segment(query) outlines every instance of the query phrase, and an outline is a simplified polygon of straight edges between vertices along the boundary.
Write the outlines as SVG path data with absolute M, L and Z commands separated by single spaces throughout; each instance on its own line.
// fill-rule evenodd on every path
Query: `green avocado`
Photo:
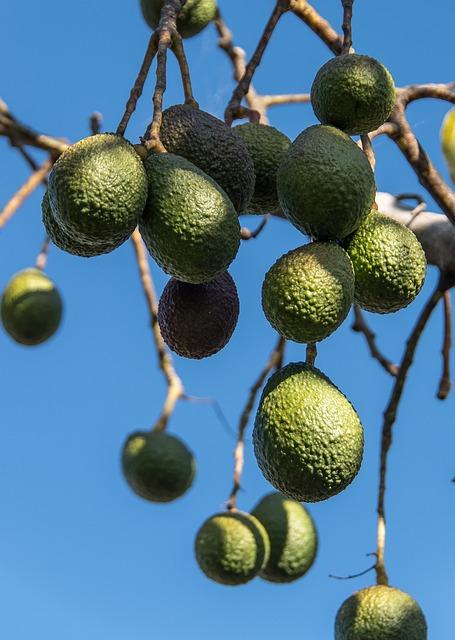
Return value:
M 196 35 L 201 31 L 215 18 L 217 7 L 215 0 L 187 0 L 179 15 L 177 21 L 177 29 L 180 35 L 184 38 L 188 38 Z M 165 0 L 141 0 L 141 7 L 144 19 L 151 28 L 155 29 L 159 23 L 161 10 Z
M 423 613 L 417 602 L 406 593 L 395 588 L 381 585 L 377 585 L 357 591 L 345 601 L 337 613 L 335 625 L 335 640 L 427 640 L 427 624 Z
M 236 256 L 240 242 L 240 227 L 237 215 L 231 202 L 225 193 L 214 180 L 193 164 L 181 157 L 166 153 L 160 154 L 150 153 L 144 161 L 149 185 L 149 195 L 144 212 L 139 225 L 139 230 L 150 253 L 163 270 L 177 279 L 187 283 L 198 284 L 210 281 L 225 271 Z
M 347 316 L 353 301 L 354 291 L 354 273 L 351 262 L 346 252 L 335 243 L 321 242 L 314 242 L 290 251 L 279 259 L 266 274 L 262 289 L 262 304 L 265 315 L 272 326 L 284 337 L 293 341 L 307 343 L 316 342 L 324 339 L 338 328 Z
M 164 110 L 160 137 L 167 151 L 185 158 L 194 164 L 211 177 L 227 194 L 238 213 L 245 211 L 254 191 L 255 177 L 253 161 L 241 136 L 219 119 L 206 112 L 188 105 L 176 105 Z
M 374 58 L 368 56 L 355 54 L 344 54 L 331 59 L 321 67 L 314 80 L 311 90 L 311 101 L 315 114 L 321 123 L 332 125 L 351 135 L 365 134 L 376 129 L 389 118 L 396 100 L 395 84 L 391 75 L 387 68 Z
M 245 212 L 261 214 L 268 213 L 277 213 L 281 210 L 277 194 L 276 179 L 279 165 L 285 153 L 291 145 L 289 138 L 274 127 L 257 123 L 247 123 L 236 126 L 233 130 L 242 137 L 253 160 L 255 173 L 255 187 L 253 196 Z
M 278 195 L 284 213 L 299 230 L 318 240 L 333 240 L 342 239 L 356 230 L 362 219 L 370 210 L 374 201 L 376 190 L 373 172 L 365 154 L 349 136 L 332 126 L 314 125 L 304 130 L 296 139 L 284 156 L 279 168 L 277 178 Z
M 426 258 L 421 245 L 413 232 L 403 225 L 379 212 L 372 210 L 357 230 L 345 243 L 347 251 L 352 261 L 355 275 L 355 288 L 354 297 L 359 306 L 369 311 L 385 314 L 397 311 L 409 305 L 419 293 L 423 285 L 426 273 Z
M 247 583 L 257 575 L 268 561 L 270 550 L 270 544 L 267 533 L 260 522 L 250 514 L 233 511 L 216 514 L 209 518 L 202 526 L 197 534 L 195 544 L 195 552 L 198 565 L 207 577 L 221 584 L 228 585 L 238 585 Z
M 131 144 L 119 135 L 107 133 L 90 136 L 74 144 L 64 151 L 55 164 L 49 178 L 47 197 L 48 213 L 44 212 L 44 222 L 58 245 L 71 253 L 81 254 L 81 247 L 86 247 L 84 255 L 97 255 L 113 249 L 126 240 L 133 231 L 144 208 L 147 196 L 147 180 L 141 159 Z M 74 242 L 74 250 L 70 243 Z
M 35 268 L 28 268 L 15 274 L 8 283 L 3 293 L 1 301 L 1 320 L 6 331 L 18 343 L 31 346 L 40 344 L 50 338 L 59 327 L 62 315 L 62 301 L 59 293 L 51 279 L 40 270 Z
M 359 471 L 363 457 L 364 435 L 360 419 L 349 401 L 321 371 L 305 363 L 300 362 L 288 364 L 270 377 L 263 391 L 256 417 L 253 435 L 255 455 L 259 466 L 266 479 L 278 490 L 286 496 L 298 501 L 315 502 L 330 498 L 345 489 L 353 480 Z
M 236 286 L 231 276 L 226 272 L 206 284 L 197 285 L 185 283 L 172 279 L 168 282 L 159 301 L 158 312 L 158 321 L 162 337 L 168 346 L 175 352 L 184 357 L 199 359 L 213 355 L 222 349 L 228 342 L 231 337 L 237 323 L 239 312 L 239 301 Z
M 172 501 L 183 495 L 192 484 L 195 474 L 196 465 L 193 455 L 182 441 L 174 436 L 158 431 L 136 432 L 131 434 L 125 442 L 122 453 L 122 467 L 124 476 L 128 484 L 137 495 L 152 502 L 162 503 Z
M 290 583 L 302 577 L 312 565 L 316 556 L 318 544 L 317 532 L 313 521 L 309 513 L 303 505 L 278 493 L 274 492 L 263 497 L 252 511 L 252 515 L 258 519 L 264 527 L 270 539 L 270 559 L 260 573 L 261 578 L 276 583 Z

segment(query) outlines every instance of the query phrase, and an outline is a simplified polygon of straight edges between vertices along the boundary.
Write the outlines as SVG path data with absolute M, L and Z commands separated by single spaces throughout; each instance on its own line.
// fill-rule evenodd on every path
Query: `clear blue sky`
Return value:
M 57 336 L 42 347 L 27 349 L 0 333 L 0 371 L 2 443 L 0 447 L 0 601 L 0 635 L 11 640 L 147 640 L 155 636 L 166 639 L 297 638 L 324 640 L 333 638 L 333 619 L 340 604 L 352 591 L 372 583 L 373 574 L 343 583 L 328 578 L 328 573 L 349 574 L 365 569 L 372 560 L 364 555 L 375 550 L 375 509 L 381 415 L 392 383 L 368 355 L 361 337 L 350 332 L 350 321 L 320 346 L 319 365 L 351 399 L 361 416 L 367 433 L 363 468 L 353 485 L 338 497 L 310 507 L 320 534 L 320 553 L 309 575 L 290 586 L 275 586 L 259 580 L 238 588 L 222 587 L 204 578 L 193 558 L 193 536 L 203 520 L 221 508 L 231 486 L 233 436 L 219 424 L 210 406 L 180 404 L 170 429 L 186 440 L 198 458 L 198 477 L 190 493 L 167 507 L 146 503 L 130 493 L 119 471 L 119 452 L 127 433 L 153 424 L 162 403 L 164 386 L 156 361 L 132 249 L 128 243 L 110 255 L 85 261 L 52 249 L 47 271 L 61 289 L 65 302 L 65 319 Z M 0 29 L 1 95 L 16 115 L 39 129 L 74 141 L 87 135 L 88 115 L 95 110 L 103 112 L 106 130 L 115 130 L 149 37 L 136 2 L 85 0 L 74 2 L 4 2 Z M 438 308 L 421 343 L 396 425 L 387 491 L 388 533 L 387 560 L 392 584 L 410 592 L 420 602 L 428 618 L 431 640 L 451 640 L 454 627 L 454 535 L 455 463 L 454 394 L 444 403 L 434 399 L 440 371 L 442 313 Z M 275 338 L 260 309 L 260 287 L 264 273 L 280 254 L 302 243 L 302 236 L 288 224 L 275 219 L 257 241 L 244 244 L 232 269 L 242 301 L 239 326 L 227 349 L 202 363 L 175 359 L 189 394 L 217 397 L 234 428 L 250 385 L 269 354 Z M 453 80 L 453 3 L 439 0 L 430 11 L 425 0 L 356 2 L 353 38 L 357 51 L 378 57 L 392 70 L 398 84 Z M 329 52 L 298 19 L 288 14 L 278 28 L 257 76 L 256 87 L 264 93 L 306 91 Z M 187 43 L 196 96 L 205 110 L 221 115 L 232 88 L 230 64 L 217 49 L 213 27 Z M 0 236 L 0 288 L 17 271 L 33 263 L 43 237 L 40 212 L 41 193 L 34 194 Z M 273 0 L 219 0 L 237 40 L 250 54 L 272 7 Z M 424 291 L 408 310 L 390 317 L 369 317 L 385 351 L 398 360 L 411 325 L 436 279 L 430 268 Z M 392 192 L 422 191 L 397 149 L 385 139 L 377 143 L 379 189 Z M 427 100 L 410 108 L 410 121 L 444 176 L 448 177 L 439 149 L 438 130 L 448 105 Z M 0 139 L 0 207 L 28 175 L 23 160 Z M 309 105 L 275 108 L 271 122 L 292 137 L 315 121 Z M 269 487 L 257 469 L 249 441 L 240 507 L 248 511 Z M 150 119 L 151 80 L 127 134 L 136 141 Z M 180 83 L 172 60 L 166 105 L 181 101 Z M 340 2 L 317 2 L 317 6 L 337 26 L 341 21 Z M 302 345 L 290 345 L 287 357 L 294 361 L 305 357 Z M 159 291 L 167 280 L 156 265 L 151 265 Z

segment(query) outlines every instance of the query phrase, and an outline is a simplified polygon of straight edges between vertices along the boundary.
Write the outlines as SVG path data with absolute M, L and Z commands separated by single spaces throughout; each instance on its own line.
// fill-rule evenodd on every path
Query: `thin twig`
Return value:
M 89 124 L 92 135 L 96 135 L 100 132 L 103 120 L 102 114 L 96 111 L 91 114 L 91 115 L 89 119 Z
M 333 579 L 340 580 L 349 580 L 357 578 L 365 575 L 372 571 L 376 569 L 376 563 L 374 564 L 368 568 L 358 573 L 349 575 L 347 576 L 339 576 L 331 574 L 328 575 L 328 577 Z
M 185 104 L 189 105 L 195 108 L 200 107 L 194 97 L 193 93 L 189 67 L 183 45 L 183 41 L 179 33 L 173 35 L 172 50 L 178 62 L 182 81 L 183 91 L 184 89 Z
M 33 173 L 29 177 L 26 181 L 12 197 L 0 213 L 0 229 L 3 228 L 23 203 L 33 192 L 39 185 L 40 183 L 44 181 L 53 165 L 53 161 L 49 158 Z
M 241 239 L 246 241 L 257 238 L 267 224 L 270 216 L 270 214 L 266 214 L 262 216 L 262 220 L 258 226 L 252 231 L 246 227 L 241 227 Z
M 264 106 L 268 108 L 268 107 L 288 104 L 309 103 L 311 102 L 311 95 L 308 93 L 303 93 L 301 94 L 287 94 L 265 95 L 261 96 L 261 99 Z
M 352 20 L 353 6 L 354 0 L 342 0 L 343 10 L 343 21 L 342 28 L 344 36 L 343 40 L 343 44 L 341 52 L 343 54 L 349 53 L 352 46 Z
M 425 305 L 407 341 L 405 350 L 388 404 L 384 412 L 384 419 L 382 428 L 380 460 L 380 477 L 377 508 L 378 519 L 377 528 L 377 549 L 376 576 L 377 584 L 388 585 L 388 578 L 384 558 L 386 529 L 385 500 L 386 482 L 388 455 L 392 442 L 392 431 L 396 418 L 398 408 L 402 395 L 408 372 L 412 364 L 417 345 L 425 327 L 434 309 L 444 294 L 445 286 L 441 281 Z
M 144 244 L 137 228 L 131 236 L 142 284 L 143 291 L 146 299 L 150 317 L 150 323 L 158 356 L 158 360 L 159 366 L 163 373 L 167 383 L 167 392 L 161 415 L 153 427 L 157 430 L 164 430 L 178 400 L 184 396 L 184 388 L 181 380 L 174 368 L 172 360 L 164 344 L 159 327 L 157 317 L 157 299 Z
M 36 260 L 35 267 L 43 272 L 45 269 L 47 264 L 48 254 L 50 246 L 50 239 L 46 236 L 44 240 L 41 248 Z
M 444 335 L 443 344 L 441 352 L 443 360 L 443 369 L 437 394 L 438 399 L 443 400 L 447 398 L 450 392 L 452 386 L 451 382 L 450 367 L 450 358 L 452 343 L 452 316 L 451 295 L 450 290 L 445 290 L 443 299 L 444 313 Z
M 316 343 L 308 343 L 306 349 L 306 363 L 312 366 L 314 366 L 316 360 L 317 354 L 317 348 Z
M 290 0 L 289 5 L 290 10 L 298 17 L 307 24 L 307 25 L 330 49 L 333 53 L 337 54 L 341 53 L 343 43 L 343 39 L 331 26 L 328 21 L 323 18 L 306 0 Z
M 376 162 L 375 154 L 372 146 L 370 137 L 367 133 L 360 136 L 360 140 L 362 148 L 370 164 L 372 170 L 374 171 Z
M 241 480 L 244 464 L 244 442 L 245 430 L 248 424 L 250 416 L 254 406 L 257 394 L 262 387 L 269 373 L 275 368 L 279 367 L 282 361 L 285 345 L 285 339 L 280 336 L 274 349 L 266 365 L 259 375 L 257 379 L 251 387 L 246 404 L 243 410 L 239 421 L 238 430 L 237 442 L 234 453 L 234 463 L 233 486 L 230 495 L 227 501 L 227 509 L 231 511 L 236 509 L 237 495 L 241 487 Z
M 352 330 L 363 334 L 366 340 L 372 357 L 377 360 L 384 370 L 392 376 L 396 378 L 398 371 L 398 366 L 392 362 L 381 353 L 376 343 L 376 335 L 369 327 L 365 319 L 361 310 L 358 305 L 354 305 L 353 308 L 354 318 L 354 322 L 352 326 Z

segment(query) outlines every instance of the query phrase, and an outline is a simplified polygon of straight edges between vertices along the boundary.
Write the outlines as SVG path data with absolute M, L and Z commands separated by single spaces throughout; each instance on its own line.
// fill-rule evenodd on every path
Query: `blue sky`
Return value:
M 298 637 L 331 640 L 336 609 L 355 590 L 372 583 L 373 574 L 352 581 L 334 581 L 327 574 L 351 574 L 366 568 L 371 561 L 365 554 L 374 551 L 379 429 L 391 382 L 369 357 L 361 337 L 350 332 L 350 320 L 320 346 L 318 364 L 349 397 L 362 417 L 366 433 L 366 452 L 361 472 L 349 490 L 330 500 L 310 507 L 320 534 L 320 555 L 307 577 L 289 586 L 275 586 L 257 579 L 244 587 L 226 588 L 209 581 L 200 573 L 193 556 L 193 538 L 202 521 L 222 507 L 231 487 L 233 435 L 219 423 L 210 405 L 180 404 L 169 427 L 187 442 L 198 458 L 198 475 L 193 488 L 181 500 L 166 506 L 148 504 L 132 494 L 122 479 L 118 453 L 127 434 L 152 424 L 158 414 L 165 389 L 156 360 L 131 245 L 127 243 L 110 255 L 87 260 L 72 257 L 52 248 L 47 271 L 59 286 L 66 303 L 61 331 L 45 345 L 31 349 L 18 346 L 0 333 L 0 370 L 2 442 L 0 449 L 0 600 L 0 634 L 10 639 L 81 640 L 209 639 Z M 39 129 L 74 141 L 87 135 L 87 119 L 93 110 L 103 112 L 105 130 L 115 130 L 149 37 L 136 2 L 105 2 L 82 0 L 77 3 L 23 1 L 4 4 L 0 28 L 1 94 L 15 115 Z M 445 403 L 434 399 L 440 372 L 442 313 L 437 309 L 423 338 L 400 410 L 391 457 L 387 497 L 388 529 L 387 562 L 392 584 L 410 592 L 425 610 L 432 640 L 450 640 L 455 626 L 453 564 L 455 442 L 453 395 Z M 282 253 L 301 244 L 303 237 L 290 225 L 275 219 L 257 241 L 245 243 L 231 269 L 242 301 L 239 325 L 227 349 L 203 362 L 175 360 L 189 394 L 216 397 L 234 429 L 249 386 L 267 358 L 275 338 L 260 309 L 260 288 L 264 273 Z M 376 56 L 390 68 L 398 84 L 453 80 L 453 66 L 448 44 L 453 38 L 453 6 L 449 0 L 440 0 L 431 12 L 424 0 L 386 2 L 357 2 L 353 27 L 356 51 Z M 287 14 L 275 34 L 257 76 L 256 87 L 264 93 L 306 91 L 329 52 L 297 18 Z M 213 27 L 186 43 L 195 92 L 202 108 L 221 116 L 232 89 L 230 65 L 217 48 Z M 0 288 L 17 271 L 33 263 L 43 238 L 38 191 L 0 234 Z M 221 8 L 239 43 L 250 54 L 274 3 L 270 0 L 219 0 Z M 394 316 L 369 318 L 387 354 L 397 360 L 413 321 L 437 278 L 430 268 L 424 290 L 412 307 Z M 396 148 L 385 139 L 377 143 L 377 187 L 392 192 L 423 191 Z M 448 105 L 428 100 L 409 108 L 410 121 L 444 177 L 449 178 L 439 149 L 438 130 Z M 28 175 L 23 160 L 0 139 L 0 207 Z M 272 123 L 293 138 L 315 120 L 308 104 L 271 110 Z M 248 511 L 269 488 L 255 465 L 249 434 L 241 507 Z M 127 134 L 135 142 L 150 119 L 151 77 Z M 171 58 L 166 105 L 182 101 L 180 83 Z M 337 26 L 341 21 L 340 2 L 318 2 L 316 6 Z M 287 351 L 288 360 L 304 359 L 304 347 L 294 344 Z M 167 278 L 152 264 L 159 292 Z

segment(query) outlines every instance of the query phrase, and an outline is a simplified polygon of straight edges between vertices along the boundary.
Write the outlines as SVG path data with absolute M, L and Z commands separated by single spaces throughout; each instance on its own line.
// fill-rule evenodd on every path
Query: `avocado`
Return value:
M 318 240 L 337 240 L 345 237 L 356 230 L 362 219 L 370 210 L 373 204 L 376 190 L 373 172 L 365 154 L 349 136 L 332 126 L 315 125 L 306 129 L 298 136 L 284 156 L 279 168 L 277 178 L 278 195 L 284 213 L 299 230 Z
M 215 0 L 186 0 L 186 2 L 181 10 L 177 20 L 177 29 L 180 35 L 184 38 L 188 38 L 196 35 L 201 31 L 215 18 L 217 6 Z M 141 0 L 141 7 L 143 16 L 148 25 L 154 29 L 158 26 L 160 18 L 160 13 L 165 0 Z
M 406 593 L 395 588 L 382 585 L 377 585 L 357 591 L 345 601 L 337 613 L 335 625 L 335 640 L 427 640 L 427 624 L 423 613 L 417 602 Z
M 313 564 L 317 551 L 318 543 L 317 532 L 311 516 L 304 506 L 294 500 L 289 499 L 276 491 L 263 497 L 252 511 L 252 515 L 258 519 L 264 527 L 270 539 L 270 558 L 260 573 L 263 579 L 276 583 L 290 583 L 302 577 Z
M 255 176 L 253 160 L 243 139 L 222 121 L 206 112 L 188 105 L 176 105 L 164 110 L 160 137 L 167 151 L 185 158 L 194 164 L 211 177 L 227 194 L 238 213 L 245 211 L 254 191 Z
M 185 283 L 172 279 L 168 282 L 159 301 L 158 312 L 158 321 L 163 339 L 172 350 L 183 357 L 199 359 L 213 355 L 222 349 L 228 342 L 236 326 L 239 313 L 239 301 L 236 286 L 231 276 L 226 272 L 207 283 L 197 285 Z
M 97 255 L 113 249 L 126 240 L 134 229 L 145 205 L 147 194 L 147 181 L 144 169 L 140 158 L 131 144 L 119 135 L 107 133 L 93 135 L 77 142 L 64 151 L 55 163 L 50 175 L 47 196 L 50 209 L 44 220 L 50 230 L 50 235 L 54 237 L 62 248 L 72 253 L 81 254 L 80 246 L 86 246 L 85 255 Z M 74 251 L 71 244 L 74 240 Z
M 269 323 L 284 337 L 297 342 L 314 342 L 322 340 L 336 330 L 345 319 L 350 309 L 354 294 L 354 273 L 351 261 L 345 251 L 334 242 L 314 242 L 293 250 L 281 257 L 266 274 L 262 289 L 262 306 Z
M 281 211 L 277 193 L 276 178 L 279 165 L 285 153 L 291 145 L 290 139 L 274 127 L 258 123 L 246 123 L 236 126 L 233 130 L 242 137 L 246 144 L 254 165 L 255 177 L 255 187 L 253 196 L 249 203 L 245 213 L 255 213 L 259 214 L 270 213 L 275 214 Z
M 30 346 L 41 344 L 52 336 L 59 327 L 62 315 L 62 301 L 59 293 L 53 281 L 39 269 L 29 268 L 15 274 L 8 283 L 3 293 L 1 301 L 1 320 L 6 331 L 17 343 Z
M 449 171 L 453 183 L 455 183 L 455 108 L 452 108 L 446 115 L 443 121 L 440 134 L 441 138 L 441 146 Z
M 181 157 L 166 153 L 160 154 L 150 153 L 144 163 L 147 174 L 149 187 L 149 195 L 139 226 L 139 230 L 150 253 L 164 271 L 177 279 L 187 283 L 198 284 L 210 281 L 225 271 L 236 255 L 240 244 L 240 227 L 237 215 L 231 202 L 225 193 L 214 180 L 193 164 Z
M 354 297 L 359 306 L 369 311 L 385 314 L 397 311 L 409 305 L 419 293 L 423 285 L 426 273 L 426 258 L 421 245 L 413 232 L 403 225 L 373 209 L 362 222 L 359 228 L 346 242 L 346 249 L 352 261 L 355 275 L 355 288 Z
M 156 431 L 147 432 L 139 431 L 131 434 L 124 444 L 122 454 L 122 467 L 124 476 L 128 484 L 137 495 L 152 502 L 162 503 L 172 501 L 183 495 L 192 484 L 195 474 L 196 465 L 193 455 L 181 440 L 164 432 Z
M 364 435 L 360 419 L 349 401 L 323 373 L 314 367 L 302 362 L 287 364 L 270 377 L 263 391 L 256 417 L 253 435 L 254 449 L 257 462 L 266 479 L 285 496 L 298 501 L 315 502 L 330 498 L 345 489 L 353 480 L 359 471 L 363 457 Z
M 247 583 L 254 578 L 268 561 L 270 550 L 270 544 L 266 531 L 258 520 L 249 514 L 237 511 L 232 511 L 217 514 L 209 518 L 202 526 L 197 534 L 195 544 L 195 552 L 198 565 L 207 577 L 221 584 L 234 586 Z
M 351 135 L 364 134 L 374 130 L 383 124 L 390 117 L 396 98 L 396 94 L 394 80 L 386 67 L 374 58 L 368 56 L 355 54 L 343 54 L 331 59 L 321 67 L 314 80 L 311 90 L 311 101 L 316 116 L 322 124 L 332 125 Z

